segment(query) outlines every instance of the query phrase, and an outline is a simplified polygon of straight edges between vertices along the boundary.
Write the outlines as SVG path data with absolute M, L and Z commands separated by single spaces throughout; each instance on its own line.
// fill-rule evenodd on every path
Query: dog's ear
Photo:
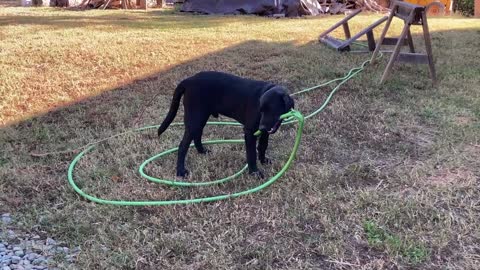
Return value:
M 294 101 L 291 97 L 291 96 L 285 93 L 283 97 L 283 98 L 285 105 L 285 109 L 288 111 L 293 108 L 294 108 Z

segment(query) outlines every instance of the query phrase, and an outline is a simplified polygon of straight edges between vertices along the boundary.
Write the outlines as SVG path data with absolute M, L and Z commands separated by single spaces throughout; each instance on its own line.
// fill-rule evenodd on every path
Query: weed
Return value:
M 373 221 L 369 220 L 364 222 L 363 226 L 369 245 L 375 248 L 385 250 L 394 255 L 400 255 L 404 257 L 407 261 L 413 264 L 418 264 L 423 262 L 427 260 L 429 255 L 428 249 L 427 249 L 422 245 L 414 242 L 402 241 L 398 236 L 390 234 L 384 229 L 380 227 Z

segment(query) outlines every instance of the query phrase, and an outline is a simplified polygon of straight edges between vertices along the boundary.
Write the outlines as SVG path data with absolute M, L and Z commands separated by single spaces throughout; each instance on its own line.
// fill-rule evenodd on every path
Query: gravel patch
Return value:
M 64 268 L 68 268 L 73 266 L 76 258 L 80 251 L 79 246 L 71 249 L 49 237 L 43 238 L 37 234 L 23 233 L 14 231 L 11 227 L 12 223 L 12 218 L 9 213 L 1 214 L 0 225 L 0 270 L 42 270 Z

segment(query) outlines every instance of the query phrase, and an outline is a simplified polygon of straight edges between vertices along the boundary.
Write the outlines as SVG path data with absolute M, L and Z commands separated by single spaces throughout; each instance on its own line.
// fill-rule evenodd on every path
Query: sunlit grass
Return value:
M 320 18 L 278 20 L 253 16 L 196 16 L 177 14 L 172 11 L 152 11 L 148 12 L 134 11 L 71 11 L 42 8 L 35 9 L 21 8 L 3 8 L 0 12 L 0 35 L 2 39 L 0 55 L 1 81 L 0 93 L 3 97 L 0 106 L 0 125 L 18 121 L 85 98 L 131 82 L 136 79 L 142 78 L 182 63 L 242 42 L 246 40 L 253 40 L 269 42 L 293 42 L 298 46 L 316 39 L 319 33 L 338 20 L 339 16 Z M 453 20 L 435 19 L 430 22 L 432 31 L 439 31 L 478 28 L 478 22 L 459 18 Z M 368 23 L 376 20 L 379 16 L 360 16 L 351 23 L 352 32 L 358 31 Z M 401 24 L 397 22 L 391 33 L 398 33 Z M 376 29 L 377 37 L 381 29 Z

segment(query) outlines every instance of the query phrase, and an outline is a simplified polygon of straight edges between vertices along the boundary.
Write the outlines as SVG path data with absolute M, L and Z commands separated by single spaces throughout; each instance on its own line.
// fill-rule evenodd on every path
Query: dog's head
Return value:
M 280 86 L 275 86 L 267 91 L 261 96 L 260 101 L 260 113 L 261 115 L 259 129 L 263 132 L 267 132 L 271 134 L 275 133 L 281 125 L 282 119 L 279 119 L 281 115 L 290 111 L 294 107 L 294 103 L 293 99 L 289 96 L 284 88 Z

